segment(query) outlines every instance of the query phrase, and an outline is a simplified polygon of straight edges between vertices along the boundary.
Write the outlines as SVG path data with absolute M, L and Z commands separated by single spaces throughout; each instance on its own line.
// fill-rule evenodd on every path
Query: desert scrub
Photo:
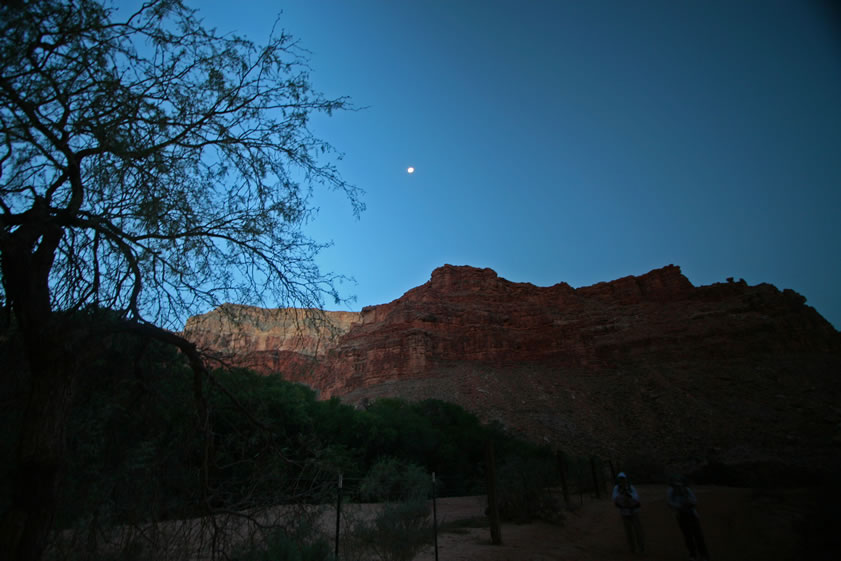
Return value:
M 359 494 L 361 500 L 369 502 L 403 502 L 427 498 L 431 488 L 431 477 L 420 466 L 394 458 L 381 458 L 373 465 L 360 483 Z
M 367 552 L 378 561 L 411 561 L 417 554 L 431 546 L 433 539 L 433 530 L 430 518 L 430 507 L 427 501 L 422 499 L 414 499 L 408 501 L 386 504 L 381 507 L 374 518 L 368 521 L 361 520 L 354 526 L 348 539 L 352 541 L 355 549 Z
M 335 558 L 326 539 L 317 539 L 313 541 L 302 543 L 291 538 L 282 529 L 276 529 L 266 534 L 264 543 L 254 543 L 240 548 L 230 557 L 231 561 L 331 561 Z
M 516 457 L 508 460 L 499 468 L 498 475 L 499 482 L 498 487 L 499 514 L 503 520 L 519 523 L 526 523 L 537 519 L 560 524 L 563 520 L 561 501 L 552 493 L 552 488 L 556 483 L 557 471 L 552 461 L 537 459 L 525 459 Z

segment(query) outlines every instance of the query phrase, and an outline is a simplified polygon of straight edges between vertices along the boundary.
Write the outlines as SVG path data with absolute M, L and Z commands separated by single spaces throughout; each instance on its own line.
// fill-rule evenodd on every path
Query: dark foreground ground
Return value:
M 642 559 L 654 561 L 687 560 L 688 555 L 676 522 L 665 500 L 666 487 L 659 485 L 638 485 L 643 505 L 641 516 L 646 538 L 646 553 L 633 555 L 628 551 L 619 515 L 609 500 L 584 497 L 582 505 L 567 514 L 565 524 L 561 526 L 544 523 L 504 524 L 502 528 L 503 545 L 491 545 L 489 529 L 477 527 L 482 522 L 485 505 L 481 497 L 444 498 L 438 501 L 439 520 L 443 530 L 439 537 L 438 560 L 443 561 L 605 561 Z M 695 488 L 699 503 L 699 511 L 712 561 L 764 561 L 841 559 L 841 523 L 841 505 L 830 495 L 814 490 L 775 490 L 701 486 Z M 436 553 L 431 549 L 416 557 L 416 561 L 433 561 Z

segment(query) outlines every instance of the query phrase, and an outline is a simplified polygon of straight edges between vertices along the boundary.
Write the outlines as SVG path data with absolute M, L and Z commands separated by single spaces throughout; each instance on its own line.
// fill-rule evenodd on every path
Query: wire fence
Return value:
M 339 476 L 336 488 L 336 504 L 331 512 L 335 517 L 333 556 L 338 561 L 361 561 L 365 559 L 412 559 L 419 551 L 430 548 L 434 551 L 434 559 L 438 560 L 438 543 L 441 530 L 438 514 L 439 489 L 446 488 L 447 480 L 458 479 L 460 474 L 437 474 L 433 472 L 427 474 L 428 493 L 425 499 L 428 509 L 395 509 L 388 503 L 369 504 L 365 502 L 366 492 L 361 489 L 365 478 L 346 478 Z M 528 516 L 556 522 L 562 520 L 564 511 L 576 509 L 584 504 L 585 498 L 608 498 L 616 473 L 613 462 L 596 457 L 568 459 L 560 454 L 557 458 L 556 486 L 543 487 L 539 479 L 532 481 L 537 485 L 531 490 L 512 482 L 492 468 L 492 450 L 484 484 L 476 490 L 483 503 L 482 512 L 492 543 L 501 543 L 501 521 L 513 515 Z M 360 549 L 364 551 L 364 531 L 360 533 L 360 519 L 363 527 L 372 520 L 381 532 L 371 537 L 380 542 L 379 553 L 371 557 L 360 556 Z M 527 512 L 519 512 L 509 504 L 512 493 L 522 501 Z M 411 485 L 417 482 L 404 479 L 393 479 L 390 486 Z M 522 473 L 521 483 L 534 474 Z
M 300 494 L 290 501 L 256 505 L 246 508 L 230 509 L 215 507 L 209 515 L 174 519 L 116 524 L 103 523 L 95 514 L 56 534 L 47 552 L 47 559 L 59 561 L 120 559 L 174 561 L 202 561 L 294 558 L 290 551 L 309 550 L 309 559 L 352 561 L 410 561 L 421 551 L 433 550 L 437 561 L 440 532 L 439 501 L 448 488 L 463 487 L 464 474 L 415 473 L 392 475 L 373 480 L 369 477 L 347 477 L 341 474 L 308 482 L 296 481 L 296 488 L 310 488 L 310 495 Z M 508 470 L 495 465 L 491 451 L 486 461 L 484 481 L 475 482 L 473 494 L 481 504 L 479 520 L 484 520 L 493 542 L 501 542 L 500 523 L 526 515 L 548 520 L 562 520 L 564 511 L 580 507 L 587 497 L 599 498 L 607 496 L 615 474 L 614 463 L 597 458 L 571 458 L 558 454 L 553 476 L 545 480 L 521 466 Z M 287 483 L 277 482 L 278 489 L 288 487 Z

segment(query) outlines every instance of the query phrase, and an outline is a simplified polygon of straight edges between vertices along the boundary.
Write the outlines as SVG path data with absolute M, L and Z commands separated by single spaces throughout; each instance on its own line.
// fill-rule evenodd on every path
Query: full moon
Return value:
M 415 169 L 414 167 L 408 167 L 407 169 L 407 173 L 411 174 L 414 173 Z

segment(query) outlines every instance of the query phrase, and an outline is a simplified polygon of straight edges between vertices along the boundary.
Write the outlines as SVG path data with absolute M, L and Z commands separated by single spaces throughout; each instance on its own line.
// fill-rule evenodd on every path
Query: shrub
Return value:
M 359 493 L 361 500 L 370 502 L 409 501 L 427 498 L 431 484 L 431 480 L 428 474 L 419 466 L 394 458 L 381 458 L 374 464 L 360 483 Z
M 330 546 L 326 540 L 320 539 L 307 543 L 303 543 L 293 540 L 283 530 L 275 529 L 266 535 L 265 541 L 260 544 L 250 544 L 241 548 L 230 557 L 231 561 L 328 561 L 334 559 Z
M 429 518 L 430 508 L 427 501 L 416 498 L 409 501 L 385 504 L 372 521 L 360 521 L 353 529 L 351 539 L 368 551 L 379 561 L 411 561 L 419 553 L 431 545 L 433 534 L 432 524 Z
M 563 518 L 560 502 L 550 489 L 557 481 L 557 471 L 553 461 L 546 459 L 512 457 L 505 461 L 499 468 L 497 474 L 498 481 L 497 492 L 499 514 L 502 519 L 519 523 L 529 522 L 536 519 L 557 523 L 562 522 Z

